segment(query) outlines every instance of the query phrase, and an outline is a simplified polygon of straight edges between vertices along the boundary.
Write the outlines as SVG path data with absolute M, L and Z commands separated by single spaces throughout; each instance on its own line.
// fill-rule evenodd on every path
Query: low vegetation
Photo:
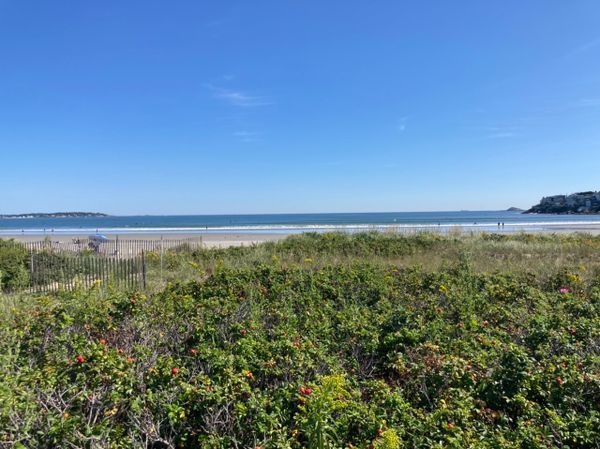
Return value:
M 148 291 L 127 291 L 99 283 L 94 288 L 43 296 L 17 292 L 1 296 L 0 312 L 0 447 L 268 448 L 598 448 L 600 443 L 600 238 L 583 235 L 464 236 L 357 234 L 304 235 L 255 247 L 171 252 L 162 258 L 151 254 Z M 26 263 L 17 256 L 1 257 L 0 261 L 12 260 L 26 271 Z
M 0 239 L 0 291 L 13 291 L 25 288 L 29 285 L 29 269 L 28 252 L 24 247 L 11 240 L 4 240 Z

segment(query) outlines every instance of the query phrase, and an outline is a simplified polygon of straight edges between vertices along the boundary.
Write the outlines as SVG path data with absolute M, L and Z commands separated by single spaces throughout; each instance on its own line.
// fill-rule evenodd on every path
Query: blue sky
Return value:
M 158 1 L 0 0 L 0 213 L 67 210 L 90 210 L 118 214 L 244 213 L 496 209 L 534 204 L 542 195 L 600 188 L 600 4 L 597 0 L 413 1 Z

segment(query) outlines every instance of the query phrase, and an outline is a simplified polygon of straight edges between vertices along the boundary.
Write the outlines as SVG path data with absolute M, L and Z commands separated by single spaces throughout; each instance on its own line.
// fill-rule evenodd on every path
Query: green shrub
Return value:
M 27 250 L 21 245 L 11 240 L 4 240 L 0 239 L 0 290 L 11 291 L 17 290 L 26 287 L 29 283 L 28 254 Z
M 364 263 L 316 266 L 308 262 L 286 267 L 274 262 L 239 268 L 221 266 L 200 280 L 173 284 L 151 295 L 96 288 L 51 296 L 22 296 L 13 298 L 13 306 L 2 309 L 0 328 L 0 441 L 27 447 L 165 447 L 358 448 L 443 447 L 454 448 L 593 447 L 600 438 L 600 364 L 597 357 L 600 338 L 600 299 L 594 280 L 577 279 L 576 287 L 562 294 L 553 283 L 537 275 L 513 273 L 480 274 L 469 267 L 475 260 L 457 260 L 456 265 L 437 272 Z

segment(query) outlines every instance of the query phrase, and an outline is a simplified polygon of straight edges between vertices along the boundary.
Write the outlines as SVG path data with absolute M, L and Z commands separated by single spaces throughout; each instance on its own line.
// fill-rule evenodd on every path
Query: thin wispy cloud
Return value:
M 244 131 L 237 131 L 233 133 L 235 137 L 239 139 L 241 141 L 247 143 L 256 142 L 261 140 L 261 134 L 257 132 L 242 130 Z
M 215 86 L 209 84 L 205 87 L 213 92 L 213 97 L 234 106 L 242 108 L 248 108 L 272 105 L 274 102 L 270 99 L 264 96 L 252 95 L 243 91 L 224 88 Z
M 209 28 L 218 28 L 232 21 L 231 17 L 225 17 L 223 18 L 217 18 L 204 22 L 204 27 Z
M 404 133 L 406 129 L 407 125 L 408 117 L 402 117 L 397 121 L 396 126 L 396 128 L 399 133 Z
M 521 128 L 517 126 L 485 126 L 477 129 L 485 134 L 482 138 L 492 140 L 499 139 L 506 139 L 519 136 L 519 132 Z
M 502 139 L 509 138 L 517 136 L 518 135 L 514 132 L 507 131 L 505 132 L 498 132 L 489 134 L 486 138 L 489 139 Z
M 600 107 L 600 98 L 582 98 L 577 102 L 575 106 L 580 107 Z
M 236 28 L 236 24 L 238 21 L 237 17 L 233 15 L 227 16 L 229 17 L 215 18 L 205 22 L 203 25 L 210 38 L 221 38 L 229 33 Z
M 580 55 L 588 52 L 596 48 L 600 47 L 600 37 L 597 38 L 589 41 L 575 48 L 570 52 L 566 55 L 569 57 Z

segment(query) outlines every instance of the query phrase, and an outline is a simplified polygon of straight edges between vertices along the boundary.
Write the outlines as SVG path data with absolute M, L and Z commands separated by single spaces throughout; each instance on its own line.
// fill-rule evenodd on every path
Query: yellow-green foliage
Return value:
M 401 441 L 398 435 L 394 429 L 388 429 L 381 434 L 381 438 L 375 442 L 374 447 L 377 449 L 400 449 L 401 445 Z

